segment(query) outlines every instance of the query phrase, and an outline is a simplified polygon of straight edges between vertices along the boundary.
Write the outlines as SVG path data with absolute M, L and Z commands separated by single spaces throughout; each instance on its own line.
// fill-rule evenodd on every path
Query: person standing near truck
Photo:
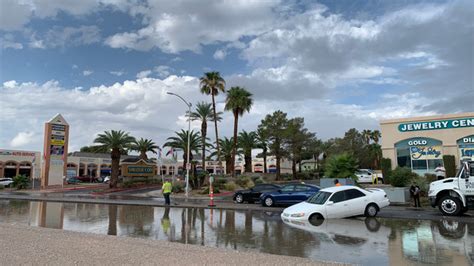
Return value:
M 168 178 L 167 178 L 162 187 L 162 192 L 165 199 L 165 205 L 170 205 L 170 195 L 172 191 L 172 185 Z
M 410 188 L 410 192 L 414 200 L 414 203 L 415 207 L 421 207 L 420 200 L 420 196 L 421 190 L 419 186 L 415 183 L 414 182 Z
M 438 180 L 441 180 L 445 178 L 446 176 L 446 171 L 444 167 L 440 164 L 438 164 L 434 171 L 436 175 Z

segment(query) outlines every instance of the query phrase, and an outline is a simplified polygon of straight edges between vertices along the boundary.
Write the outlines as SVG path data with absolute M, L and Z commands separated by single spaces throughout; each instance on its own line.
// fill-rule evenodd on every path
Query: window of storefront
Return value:
M 463 161 L 474 160 L 474 135 L 470 135 L 457 140 L 457 143 L 459 151 L 459 155 L 460 161 Z
M 411 138 L 399 142 L 395 144 L 395 147 L 397 155 L 397 165 L 401 167 L 408 167 L 412 169 L 412 171 L 418 174 L 423 175 L 426 173 L 433 173 L 438 164 L 443 164 L 442 155 L 442 142 L 438 140 L 430 138 Z

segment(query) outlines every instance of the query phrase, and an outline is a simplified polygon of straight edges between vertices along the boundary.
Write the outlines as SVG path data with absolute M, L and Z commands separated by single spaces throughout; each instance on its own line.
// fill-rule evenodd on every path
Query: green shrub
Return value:
M 431 174 L 427 173 L 424 176 L 424 177 L 428 183 L 430 183 L 437 180 L 437 176 L 435 174 Z
M 172 185 L 172 191 L 173 193 L 177 193 L 184 192 L 185 186 L 185 185 L 180 183 L 176 183 Z
M 4 185 L 0 185 L 0 190 L 4 189 Z
M 265 182 L 261 176 L 258 177 L 253 180 L 254 184 L 261 184 L 265 183 Z
M 243 188 L 249 188 L 254 186 L 255 184 L 250 177 L 246 176 L 241 176 L 236 179 L 236 184 Z
M 201 194 L 209 194 L 209 187 L 204 187 L 201 192 Z M 213 187 L 213 193 L 215 194 L 220 193 L 220 189 L 217 187 Z
M 392 166 L 391 159 L 387 158 L 382 158 L 381 161 L 381 168 L 383 176 L 386 180 L 389 177 L 392 170 Z
M 411 181 L 420 177 L 416 174 L 412 172 L 410 168 L 402 167 L 397 167 L 395 170 L 391 171 L 389 178 L 390 184 L 391 184 L 395 187 L 405 187 L 409 185 Z
M 446 171 L 446 177 L 453 177 L 456 175 L 455 156 L 453 155 L 443 155 L 443 159 L 444 167 Z
M 215 177 L 213 185 L 214 188 L 218 187 L 216 188 L 224 189 L 224 185 L 227 183 L 227 179 L 222 177 L 219 178 Z
M 13 176 L 13 181 L 12 186 L 19 190 L 28 188 L 29 184 L 29 178 L 23 175 L 18 175 L 14 177 Z
M 356 159 L 350 154 L 344 153 L 345 154 L 335 155 L 330 157 L 327 161 L 325 167 L 325 174 L 332 178 L 352 178 L 357 181 L 357 176 L 355 176 L 355 172 L 356 172 L 358 168 L 358 164 Z
M 232 182 L 229 182 L 224 185 L 224 189 L 228 191 L 235 191 L 237 188 L 237 186 L 235 182 L 231 181 Z
M 125 188 L 131 188 L 133 186 L 134 182 L 133 180 L 128 180 L 124 182 L 123 181 L 122 187 Z

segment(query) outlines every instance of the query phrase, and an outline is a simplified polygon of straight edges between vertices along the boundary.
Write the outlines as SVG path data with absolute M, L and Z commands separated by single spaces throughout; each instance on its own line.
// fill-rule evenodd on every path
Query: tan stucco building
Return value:
M 383 157 L 391 159 L 393 169 L 397 166 L 408 167 L 418 174 L 433 173 L 438 164 L 443 164 L 442 155 L 454 155 L 456 159 L 457 168 L 462 160 L 474 160 L 474 112 L 467 113 L 451 114 L 435 116 L 416 117 L 410 118 L 385 120 L 380 122 L 382 137 L 382 149 Z

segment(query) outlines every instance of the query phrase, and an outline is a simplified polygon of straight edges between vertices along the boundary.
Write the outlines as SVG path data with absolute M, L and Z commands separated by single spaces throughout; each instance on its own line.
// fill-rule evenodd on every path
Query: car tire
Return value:
M 364 214 L 367 217 L 375 217 L 377 214 L 379 210 L 378 206 L 374 203 L 371 203 L 366 206 L 366 208 Z
M 463 208 L 462 203 L 459 198 L 454 197 L 450 196 L 444 196 L 439 202 L 439 209 L 442 213 L 443 215 L 450 216 L 456 216 L 460 214 Z
M 371 232 L 378 232 L 381 226 L 381 224 L 376 218 L 372 217 L 367 217 L 364 222 L 366 226 L 367 229 Z
M 319 213 L 314 213 L 310 215 L 308 219 L 309 223 L 314 226 L 320 226 L 324 221 L 324 217 Z
M 270 207 L 274 206 L 274 201 L 272 197 L 267 197 L 263 200 L 262 205 L 266 207 Z
M 240 204 L 244 202 L 243 195 L 239 193 L 239 194 L 236 195 L 235 200 L 236 202 Z

